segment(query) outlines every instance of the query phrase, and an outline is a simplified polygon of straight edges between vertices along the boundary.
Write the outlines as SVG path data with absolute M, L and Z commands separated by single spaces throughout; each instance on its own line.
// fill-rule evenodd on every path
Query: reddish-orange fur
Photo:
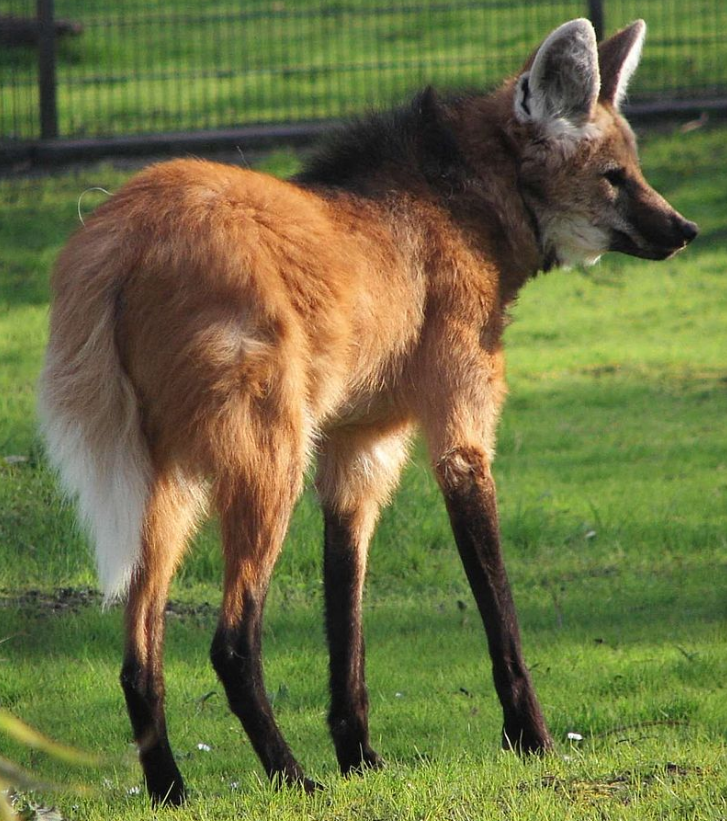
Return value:
M 494 485 L 490 474 L 496 427 L 505 392 L 502 336 L 508 305 L 528 278 L 559 261 L 609 250 L 578 236 L 578 226 L 610 222 L 623 234 L 636 201 L 648 236 L 633 254 L 666 254 L 688 240 L 684 221 L 646 185 L 638 169 L 634 140 L 612 99 L 593 100 L 586 122 L 557 123 L 563 134 L 545 138 L 525 105 L 516 117 L 514 79 L 493 95 L 441 104 L 430 95 L 419 103 L 424 124 L 457 144 L 457 161 L 425 144 L 421 167 L 383 156 L 360 173 L 354 169 L 350 184 L 323 183 L 324 171 L 288 183 L 253 171 L 196 160 L 177 160 L 144 170 L 95 213 L 66 246 L 55 269 L 49 358 L 43 382 L 48 416 L 78 430 L 86 453 L 107 450 L 115 429 L 127 426 L 129 441 L 136 444 L 145 502 L 139 558 L 134 562 L 127 613 L 127 659 L 122 677 L 150 789 L 156 799 L 182 800 L 181 778 L 170 756 L 164 725 L 161 650 L 164 604 L 169 582 L 207 497 L 220 514 L 226 567 L 223 606 L 212 658 L 269 774 L 311 787 L 277 731 L 265 697 L 259 660 L 259 622 L 267 586 L 310 457 L 318 458 L 317 485 L 326 516 L 327 602 L 333 695 L 331 725 L 342 769 L 379 763 L 368 742 L 359 605 L 367 546 L 381 506 L 395 488 L 414 425 L 422 428 L 449 511 L 460 551 L 487 628 L 498 691 L 504 704 L 506 744 L 526 750 L 546 750 L 551 743 L 520 654 L 517 624 L 499 552 Z M 641 32 L 632 27 L 603 48 L 615 72 Z M 612 165 L 624 170 L 634 191 L 627 203 L 603 178 Z M 582 38 L 591 36 L 582 23 L 573 29 Z M 334 589 L 345 578 L 345 595 Z

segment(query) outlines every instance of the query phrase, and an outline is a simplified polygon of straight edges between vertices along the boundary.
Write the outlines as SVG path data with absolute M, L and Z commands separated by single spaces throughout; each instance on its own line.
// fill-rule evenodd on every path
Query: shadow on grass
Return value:
M 610 644 L 672 644 L 677 640 L 699 640 L 702 633 L 713 634 L 727 619 L 727 606 L 721 594 L 727 577 L 726 564 L 707 560 L 685 572 L 678 560 L 663 570 L 633 572 L 628 568 L 604 568 L 568 578 L 548 579 L 536 586 L 526 586 L 514 579 L 515 594 L 526 644 L 534 648 L 541 642 L 606 642 Z M 121 606 L 104 612 L 94 596 L 73 608 L 57 609 L 51 601 L 15 600 L 9 597 L 0 606 L 0 638 L 5 639 L 1 654 L 10 661 L 38 664 L 41 668 L 61 658 L 103 661 L 113 666 L 120 662 L 123 615 Z M 473 642 L 485 651 L 484 634 L 474 602 L 466 592 L 461 598 L 433 591 L 428 596 L 410 597 L 403 588 L 400 596 L 378 597 L 374 591 L 365 604 L 366 632 L 370 652 L 379 652 L 382 646 L 405 646 L 413 641 L 435 653 L 442 643 L 470 649 Z M 281 606 L 276 600 L 268 609 L 264 637 L 266 655 L 295 658 L 325 653 L 322 597 L 312 603 Z M 200 658 L 204 664 L 216 624 L 217 607 L 173 603 L 168 614 L 168 656 L 180 659 Z

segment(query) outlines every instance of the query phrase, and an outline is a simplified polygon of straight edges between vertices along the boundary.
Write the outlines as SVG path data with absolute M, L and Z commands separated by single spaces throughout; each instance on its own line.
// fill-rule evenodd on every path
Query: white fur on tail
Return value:
M 59 472 L 66 491 L 77 498 L 81 519 L 94 543 L 99 577 L 107 602 L 125 595 L 141 553 L 142 526 L 151 472 L 150 456 L 141 428 L 136 396 L 119 360 L 114 338 L 114 310 L 112 302 L 99 296 L 87 308 L 95 313 L 83 344 L 74 350 L 52 335 L 40 384 L 39 412 L 50 459 Z

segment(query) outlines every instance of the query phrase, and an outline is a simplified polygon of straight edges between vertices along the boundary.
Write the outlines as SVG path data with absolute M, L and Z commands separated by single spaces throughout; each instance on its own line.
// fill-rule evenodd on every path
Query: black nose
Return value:
M 684 239 L 687 243 L 695 239 L 699 232 L 699 229 L 697 224 L 691 221 L 683 220 L 680 226 Z

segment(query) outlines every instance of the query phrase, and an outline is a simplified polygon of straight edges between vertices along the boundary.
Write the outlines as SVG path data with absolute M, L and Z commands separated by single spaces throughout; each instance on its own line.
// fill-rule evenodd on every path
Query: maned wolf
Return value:
M 223 606 L 210 658 L 269 777 L 313 789 L 276 725 L 262 680 L 261 618 L 269 580 L 310 458 L 317 459 L 317 487 L 325 517 L 325 596 L 331 695 L 329 725 L 343 773 L 382 763 L 369 742 L 361 604 L 367 549 L 380 509 L 396 486 L 414 427 L 422 429 L 452 524 L 454 537 L 485 626 L 496 688 L 504 713 L 503 744 L 522 752 L 546 751 L 553 746 L 522 655 L 515 611 L 500 552 L 495 488 L 490 470 L 505 387 L 502 337 L 508 307 L 528 279 L 555 266 L 592 262 L 609 249 L 660 260 L 685 247 L 698 232 L 646 183 L 639 168 L 634 137 L 618 110 L 639 58 L 646 25 L 639 20 L 597 47 L 592 24 L 578 18 L 551 33 L 519 74 L 492 94 L 441 99 L 428 89 L 407 108 L 363 120 L 339 132 L 291 182 L 197 159 L 154 165 L 131 180 L 79 229 L 60 256 L 54 274 L 50 340 L 41 385 L 42 422 L 50 453 L 95 542 L 101 582 L 109 599 L 128 593 L 125 655 L 121 679 L 148 789 L 155 802 L 181 803 L 184 783 L 171 752 L 165 725 L 162 656 L 165 604 L 170 580 L 208 500 L 220 516 L 225 566 Z

